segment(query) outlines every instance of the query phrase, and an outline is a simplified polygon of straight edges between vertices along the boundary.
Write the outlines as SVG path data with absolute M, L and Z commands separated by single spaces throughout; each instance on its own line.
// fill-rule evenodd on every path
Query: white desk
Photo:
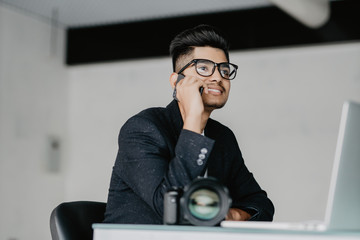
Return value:
M 135 225 L 113 224 L 93 224 L 94 234 L 94 240 L 285 240 L 283 239 L 307 240 L 360 240 L 360 232 L 313 232 L 285 231 L 263 230 L 238 229 L 215 227 L 178 226 L 150 225 Z

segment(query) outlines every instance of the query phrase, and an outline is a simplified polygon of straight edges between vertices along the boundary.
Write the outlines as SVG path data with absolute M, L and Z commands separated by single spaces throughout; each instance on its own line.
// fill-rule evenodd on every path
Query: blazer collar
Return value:
M 168 104 L 166 108 L 169 114 L 170 121 L 172 125 L 174 130 L 175 130 L 176 136 L 179 136 L 181 131 L 183 127 L 183 121 L 180 110 L 178 104 L 176 100 L 174 100 Z

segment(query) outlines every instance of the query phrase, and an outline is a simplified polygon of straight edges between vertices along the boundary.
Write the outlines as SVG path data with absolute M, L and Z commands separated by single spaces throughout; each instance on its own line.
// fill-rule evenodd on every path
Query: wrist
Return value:
M 202 132 L 201 124 L 201 120 L 195 117 L 187 117 L 184 121 L 183 129 L 184 129 L 195 132 L 199 134 L 203 133 Z

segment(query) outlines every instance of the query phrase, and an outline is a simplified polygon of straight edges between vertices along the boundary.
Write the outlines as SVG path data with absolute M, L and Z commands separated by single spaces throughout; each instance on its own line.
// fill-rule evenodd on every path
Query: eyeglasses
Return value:
M 219 72 L 222 77 L 228 80 L 233 80 L 236 76 L 238 66 L 234 64 L 226 62 L 218 63 L 216 63 L 210 60 L 204 59 L 193 59 L 181 69 L 178 73 L 179 74 L 181 73 L 192 64 L 196 65 L 195 66 L 196 72 L 200 75 L 206 77 L 211 76 L 215 72 L 215 68 L 218 67 Z

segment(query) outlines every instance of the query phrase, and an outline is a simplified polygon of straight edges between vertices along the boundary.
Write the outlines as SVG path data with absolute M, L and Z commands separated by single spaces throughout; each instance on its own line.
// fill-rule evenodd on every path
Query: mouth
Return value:
M 213 89 L 209 88 L 208 90 L 209 92 L 213 92 L 219 94 L 223 93 L 221 91 L 217 89 Z
M 209 93 L 213 94 L 214 95 L 221 95 L 225 90 L 222 88 L 220 87 L 222 86 L 214 87 L 209 86 L 208 89 Z

